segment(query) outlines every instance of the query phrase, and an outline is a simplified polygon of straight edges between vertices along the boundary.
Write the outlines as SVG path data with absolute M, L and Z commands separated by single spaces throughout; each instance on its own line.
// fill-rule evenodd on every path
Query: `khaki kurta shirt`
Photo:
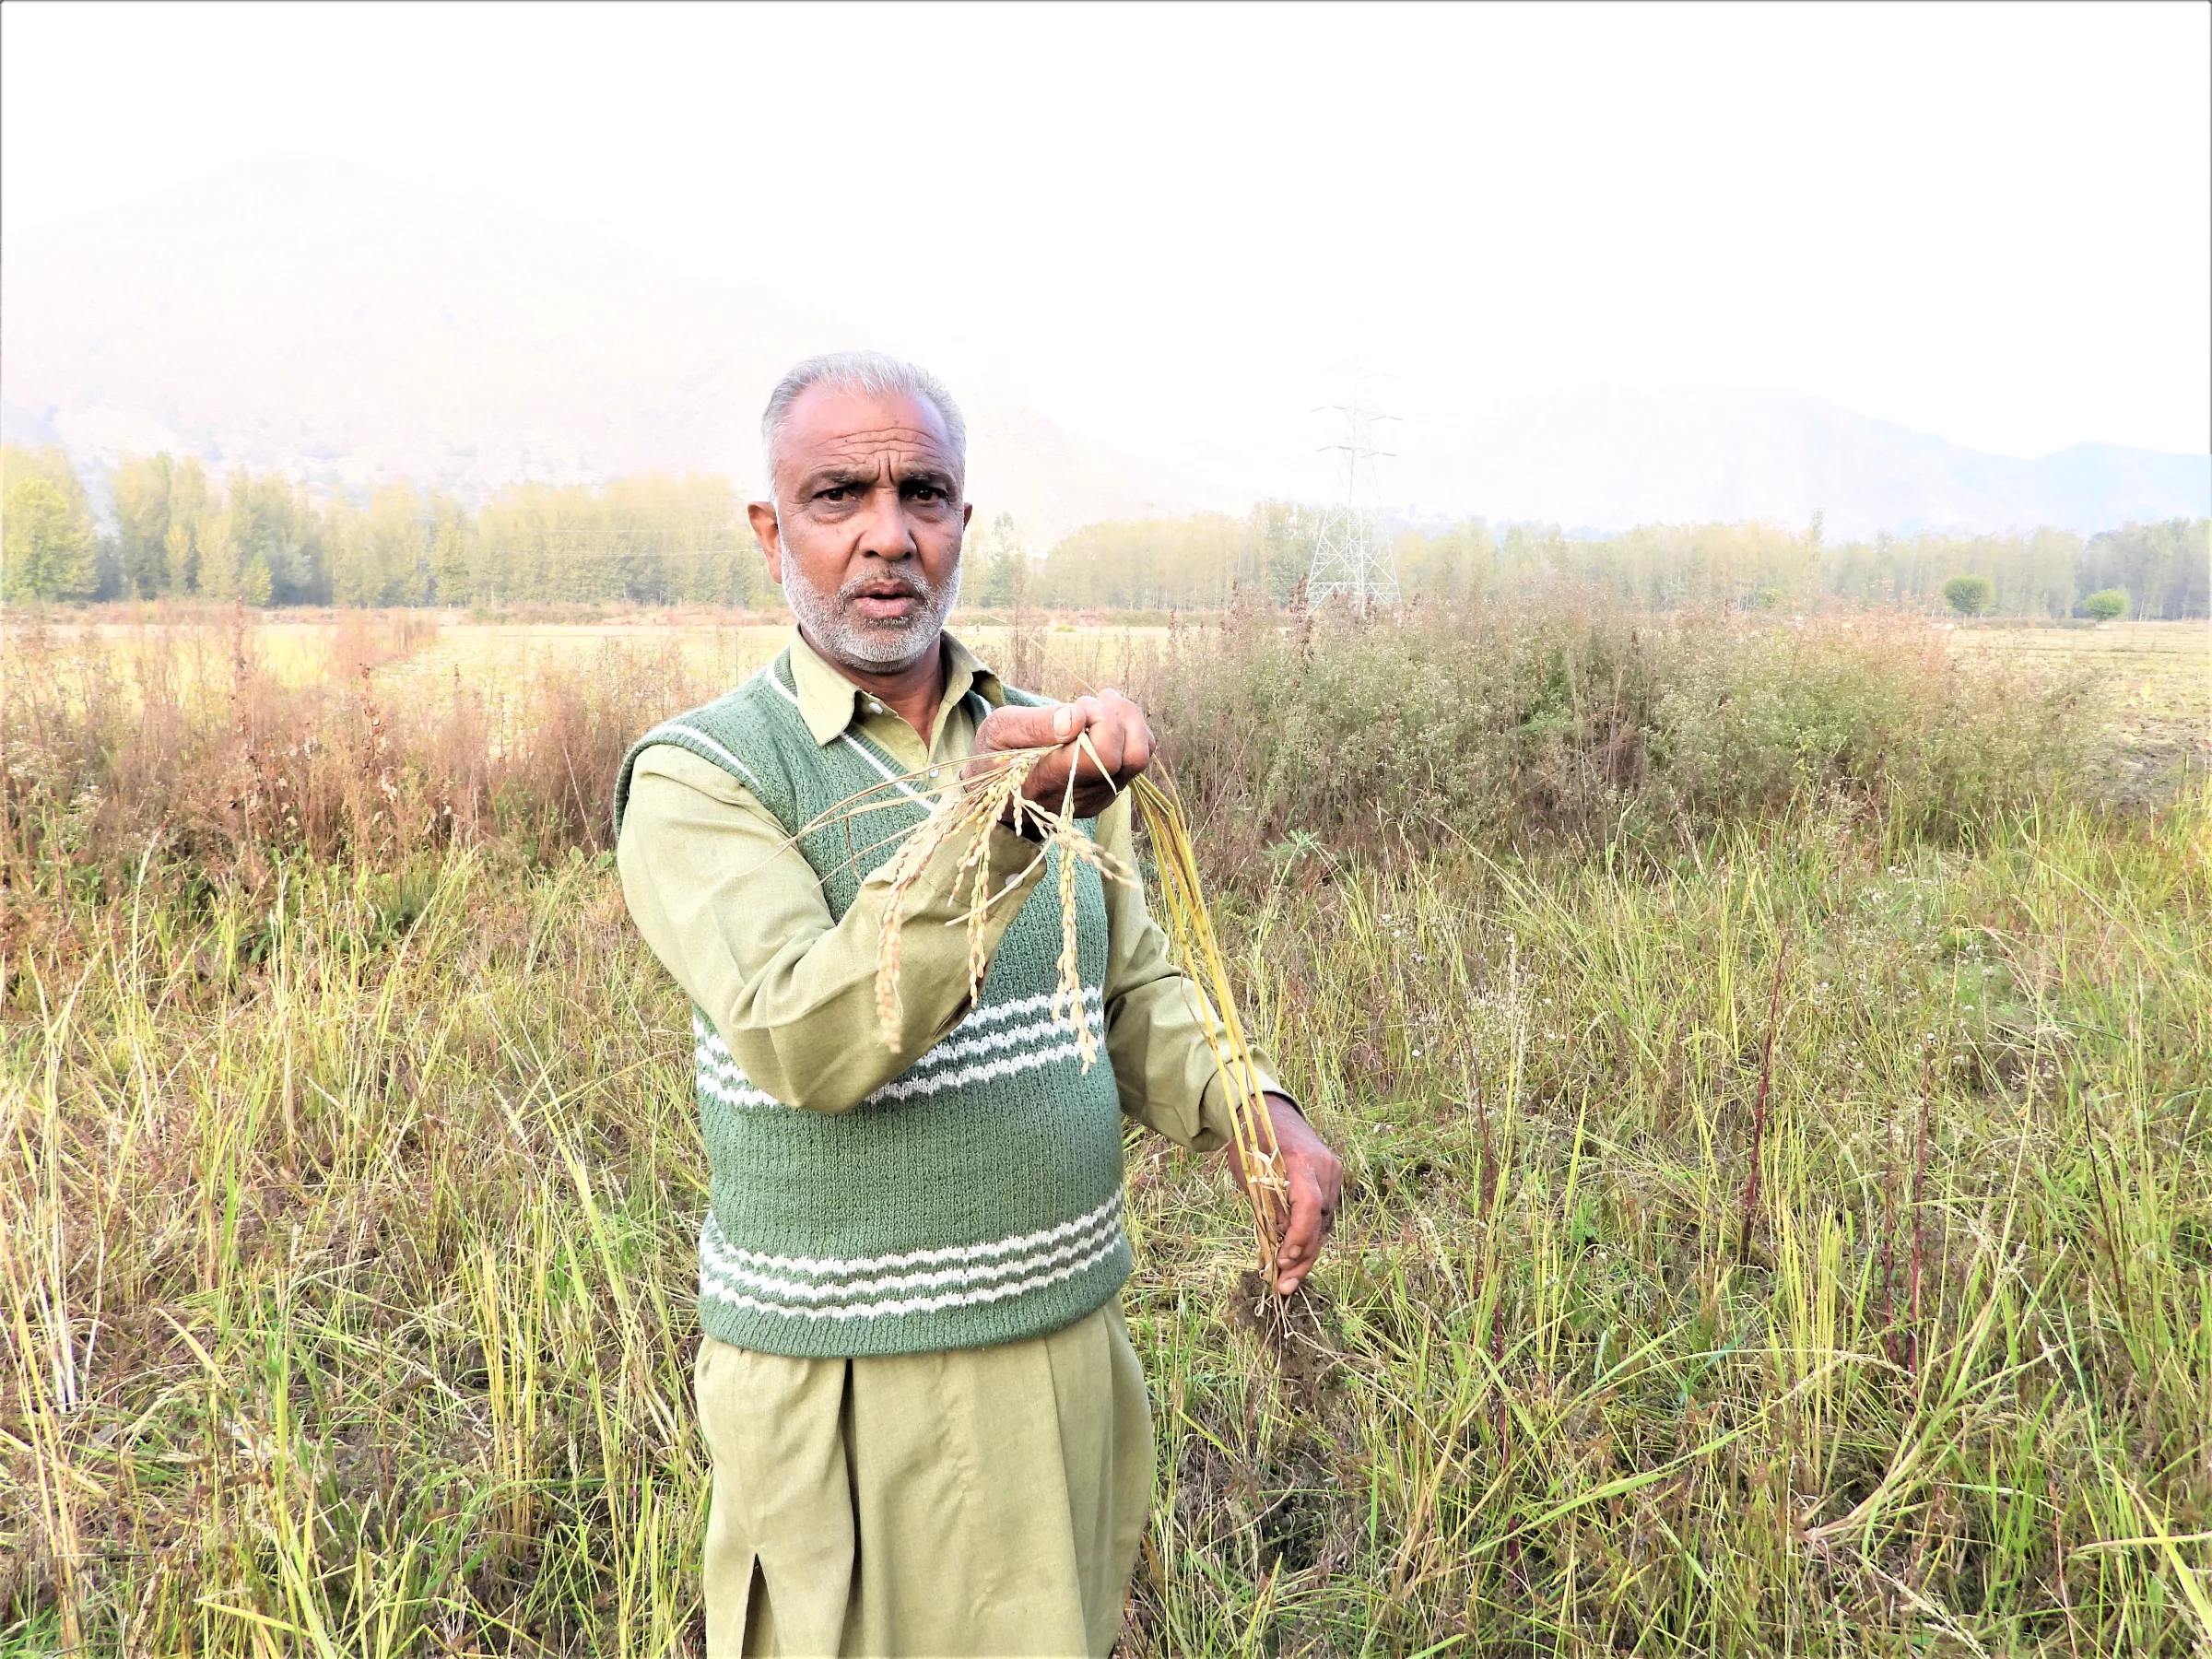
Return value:
M 1062 1331 L 997 1348 L 853 1359 L 794 1359 L 704 1341 L 695 1382 L 715 1476 L 704 1570 L 709 1653 L 1104 1653 L 1112 1644 L 1151 1496 L 1152 1442 L 1143 1381 L 1116 1304 Z M 964 911 L 942 858 L 906 894 L 898 1047 L 886 1046 L 879 1030 L 874 974 L 889 880 L 872 873 L 843 918 L 832 920 L 815 874 L 775 818 L 732 774 L 665 744 L 639 757 L 618 851 L 629 910 L 654 952 L 716 1027 L 752 1083 L 794 1107 L 841 1112 L 908 1067 L 967 1012 L 969 982 Z M 1184 1146 L 1207 1151 L 1230 1133 L 1197 999 L 1136 890 L 1107 881 L 1106 1045 L 1126 1114 Z M 944 640 L 947 684 L 929 743 L 794 635 L 791 658 L 801 714 L 819 745 L 856 728 L 912 771 L 971 756 L 982 702 L 1004 704 L 999 680 L 950 635 Z M 988 849 L 994 891 L 1034 862 L 1031 844 L 1000 828 Z M 1129 807 L 1118 804 L 1099 819 L 1099 842 L 1135 867 Z M 1019 906 L 993 906 L 992 947 Z

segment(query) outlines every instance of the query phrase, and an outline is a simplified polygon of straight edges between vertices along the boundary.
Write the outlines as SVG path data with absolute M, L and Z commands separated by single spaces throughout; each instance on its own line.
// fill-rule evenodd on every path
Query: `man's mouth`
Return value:
M 905 619 L 922 608 L 923 597 L 912 585 L 897 581 L 877 581 L 862 584 L 852 593 L 850 607 L 867 619 L 884 621 Z

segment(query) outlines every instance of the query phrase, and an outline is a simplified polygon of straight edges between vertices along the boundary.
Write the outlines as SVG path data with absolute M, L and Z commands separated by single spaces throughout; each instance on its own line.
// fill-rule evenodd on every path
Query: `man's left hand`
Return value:
M 1290 1294 L 1312 1270 L 1333 1227 L 1340 1199 L 1343 1178 L 1342 1165 L 1287 1097 L 1271 1092 L 1265 1097 L 1289 1189 L 1290 1217 L 1277 1261 L 1277 1291 L 1283 1296 Z M 1244 1173 L 1233 1142 L 1230 1150 L 1241 1180 Z

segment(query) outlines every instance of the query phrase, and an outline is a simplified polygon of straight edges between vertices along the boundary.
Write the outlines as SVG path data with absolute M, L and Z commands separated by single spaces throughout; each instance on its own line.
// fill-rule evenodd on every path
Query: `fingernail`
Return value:
M 1077 711 L 1070 705 L 1062 705 L 1055 711 L 1053 718 L 1053 729 L 1055 736 L 1065 738 L 1072 735 L 1076 728 Z

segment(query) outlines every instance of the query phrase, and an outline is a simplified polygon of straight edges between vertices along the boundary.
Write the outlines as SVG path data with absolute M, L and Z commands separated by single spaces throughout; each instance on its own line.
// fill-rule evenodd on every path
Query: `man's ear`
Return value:
M 782 584 L 781 535 L 774 503 L 767 501 L 753 501 L 747 507 L 748 520 L 763 552 L 771 580 L 779 586 Z
M 971 526 L 974 511 L 974 505 L 971 502 L 963 502 L 962 509 L 962 525 L 964 530 Z

